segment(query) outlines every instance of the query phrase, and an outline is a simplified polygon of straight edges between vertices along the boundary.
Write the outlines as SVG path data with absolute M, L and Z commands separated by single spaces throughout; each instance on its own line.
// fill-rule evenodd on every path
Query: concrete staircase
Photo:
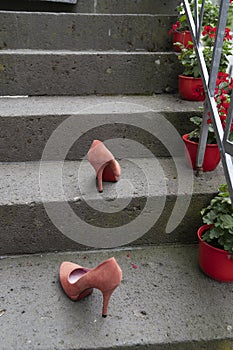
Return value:
M 231 349 L 233 328 L 231 303 L 232 289 L 230 284 L 221 285 L 204 276 L 199 269 L 197 261 L 196 230 L 201 224 L 200 209 L 206 205 L 224 179 L 221 164 L 213 173 L 205 173 L 199 178 L 194 177 L 192 171 L 186 167 L 180 135 L 190 130 L 189 116 L 199 113 L 199 104 L 180 100 L 177 94 L 177 76 L 180 70 L 167 33 L 175 18 L 175 7 L 179 1 L 136 0 L 79 0 L 77 6 L 34 1 L 4 2 L 0 3 L 0 90 L 1 96 L 0 135 L 0 217 L 1 293 L 0 300 L 1 350 L 30 349 L 146 349 Z M 122 268 L 124 277 L 121 287 L 113 295 L 107 320 L 101 318 L 101 295 L 96 291 L 92 296 L 78 303 L 71 302 L 61 290 L 58 279 L 59 266 L 62 261 L 69 260 L 91 268 L 110 256 L 115 256 Z M 86 154 L 94 138 L 102 139 L 119 160 L 122 168 L 121 181 L 116 184 L 104 183 L 104 194 L 97 193 L 94 173 L 86 159 Z
M 22 13 L 11 12 L 1 13 L 1 22 L 2 26 L 0 36 L 1 58 L 1 71 L 0 92 L 9 95 L 78 95 L 101 94 L 145 94 L 160 93 L 164 91 L 172 92 L 176 88 L 178 63 L 175 54 L 170 52 L 171 44 L 168 38 L 168 30 L 174 20 L 174 7 L 171 16 L 160 14 L 128 14 L 129 9 L 127 3 L 122 6 L 127 14 L 102 13 L 101 6 L 94 8 L 88 13 Z M 81 3 L 81 9 L 87 11 L 86 6 Z M 106 11 L 109 3 L 103 2 Z M 154 5 L 151 10 L 155 11 Z

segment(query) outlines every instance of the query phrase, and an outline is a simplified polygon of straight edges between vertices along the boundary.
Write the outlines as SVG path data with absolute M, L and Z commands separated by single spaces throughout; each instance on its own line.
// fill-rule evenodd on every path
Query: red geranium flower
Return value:
M 221 83 L 223 80 L 225 80 L 229 77 L 228 73 L 222 72 L 218 72 L 218 77 Z
M 225 33 L 224 40 L 232 40 L 232 35 L 230 35 L 230 28 L 225 28 Z
M 223 107 L 227 110 L 228 110 L 230 103 L 228 102 L 223 102 Z
M 215 38 L 216 34 L 216 27 L 212 27 L 208 25 L 209 26 L 205 26 L 203 31 L 202 34 L 203 36 L 207 36 L 206 35 L 210 37 L 211 38 Z
M 170 30 L 168 34 L 170 35 L 171 34 L 179 29 L 181 24 L 180 23 L 178 20 L 176 23 L 172 25 L 172 29 Z

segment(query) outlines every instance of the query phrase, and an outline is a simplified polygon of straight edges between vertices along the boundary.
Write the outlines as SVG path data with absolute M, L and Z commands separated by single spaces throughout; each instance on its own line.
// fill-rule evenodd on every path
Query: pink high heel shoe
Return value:
M 102 316 L 106 317 L 110 298 L 114 290 L 118 287 L 121 282 L 122 278 L 122 272 L 114 257 L 113 257 L 103 262 L 93 269 L 89 269 L 73 263 L 69 262 L 63 262 L 60 267 L 60 281 L 64 291 L 71 300 L 77 301 L 82 299 L 87 296 L 91 294 L 94 288 L 98 289 L 102 292 L 103 298 L 103 303 Z
M 97 140 L 94 140 L 88 152 L 88 159 L 91 164 L 94 168 L 96 172 L 98 183 L 99 192 L 103 192 L 103 188 L 102 181 L 116 182 L 119 179 L 121 171 L 119 163 L 117 162 L 112 154 L 101 141 Z

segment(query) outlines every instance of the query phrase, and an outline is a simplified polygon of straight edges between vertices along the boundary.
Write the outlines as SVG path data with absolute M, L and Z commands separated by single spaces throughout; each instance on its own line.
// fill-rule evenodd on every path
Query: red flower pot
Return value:
M 212 246 L 206 242 L 202 241 L 202 235 L 212 226 L 208 225 L 203 225 L 198 229 L 198 233 L 199 245 L 198 252 L 199 264 L 203 272 L 210 277 L 216 280 L 223 282 L 233 282 L 233 255 L 221 249 Z
M 206 147 L 203 164 L 203 172 L 212 171 L 216 168 L 220 161 L 220 153 L 217 144 L 207 144 Z M 184 134 L 182 138 L 185 144 L 185 157 L 187 162 L 189 166 L 196 170 L 196 162 L 198 147 L 198 143 L 192 141 L 188 139 L 188 134 Z
M 188 42 L 192 42 L 192 39 L 190 31 L 177 31 L 173 33 L 173 44 L 176 44 L 174 43 L 178 42 L 182 44 L 187 48 L 193 48 L 193 44 L 188 44 Z M 175 51 L 177 52 L 181 52 L 181 48 L 178 45 L 173 45 Z
M 201 78 L 197 78 L 181 75 L 179 75 L 179 93 L 181 98 L 185 100 L 194 101 L 204 101 L 205 99 L 205 94 L 203 85 L 202 80 Z

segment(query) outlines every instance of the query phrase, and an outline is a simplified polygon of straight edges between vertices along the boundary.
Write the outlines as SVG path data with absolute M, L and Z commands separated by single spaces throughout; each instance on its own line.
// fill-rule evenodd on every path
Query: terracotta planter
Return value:
M 198 230 L 199 247 L 198 252 L 199 264 L 203 272 L 210 277 L 216 280 L 223 282 L 233 282 L 233 255 L 221 249 L 212 246 L 206 242 L 202 241 L 202 236 L 205 232 L 207 230 L 212 226 L 209 225 L 202 225 Z
M 217 144 L 207 144 L 206 147 L 203 164 L 203 171 L 205 172 L 209 171 L 213 171 L 216 168 L 220 161 L 220 153 Z M 195 171 L 196 169 L 196 162 L 198 147 L 198 143 L 192 141 L 188 139 L 188 134 L 184 134 L 182 138 L 185 144 L 185 157 L 188 165 L 194 169 Z
M 193 44 L 188 44 L 188 42 L 192 42 L 192 39 L 190 31 L 183 31 L 181 32 L 174 32 L 173 35 L 173 46 L 175 51 L 177 52 L 181 52 L 181 48 L 177 45 L 174 45 L 174 43 L 178 42 L 182 44 L 187 48 L 193 48 Z
M 204 101 L 205 99 L 205 94 L 203 85 L 202 80 L 201 78 L 197 78 L 181 75 L 179 75 L 179 93 L 181 98 L 185 100 L 194 101 Z

